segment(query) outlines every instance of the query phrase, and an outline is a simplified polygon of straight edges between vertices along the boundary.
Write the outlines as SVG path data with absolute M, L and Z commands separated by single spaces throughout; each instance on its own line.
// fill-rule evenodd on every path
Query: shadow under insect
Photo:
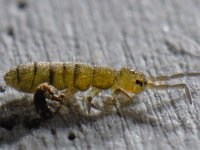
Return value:
M 81 106 L 80 101 L 75 98 L 74 94 L 63 94 L 63 91 L 59 91 L 54 87 L 44 83 L 39 86 L 34 94 L 34 96 L 30 95 L 26 95 L 20 99 L 13 100 L 5 104 L 0 107 L 0 128 L 0 136 L 0 143 L 7 143 L 14 142 L 27 135 L 31 134 L 31 130 L 36 130 L 39 128 L 53 129 L 62 128 L 69 129 L 76 126 L 81 129 L 82 124 L 87 124 L 101 119 L 109 115 L 117 114 L 122 117 L 130 118 L 137 122 L 144 123 L 149 123 L 154 125 L 157 122 L 156 117 L 153 117 L 146 111 L 137 108 L 137 103 L 140 103 L 135 96 L 132 105 L 126 106 L 127 105 L 122 106 L 122 104 L 126 104 L 125 99 L 123 92 L 120 98 L 120 93 L 118 93 L 119 97 L 118 101 L 121 105 L 120 109 L 113 104 L 113 99 L 103 101 L 103 106 L 99 106 L 95 103 L 93 104 L 90 114 L 87 110 L 87 101 L 83 101 L 82 103 L 86 103 L 86 110 Z M 5 128 L 8 134 L 5 136 L 1 133 L 3 129 L 5 133 Z M 101 111 L 93 111 L 97 109 Z M 124 103 L 120 102 L 121 99 Z
M 59 91 L 54 87 L 46 83 L 44 83 L 39 86 L 34 94 L 34 105 L 35 103 L 36 110 L 40 117 L 45 120 L 50 119 L 52 119 L 56 114 L 64 112 L 66 116 L 70 114 L 74 114 L 74 117 L 88 118 L 92 119 L 93 118 L 97 118 L 111 114 L 116 112 L 121 118 L 124 114 L 126 116 L 131 115 L 131 117 L 133 117 L 137 120 L 139 120 L 143 122 L 148 122 L 149 116 L 142 111 L 135 111 L 129 112 L 130 109 L 126 109 L 130 104 L 134 104 L 133 102 L 137 103 L 136 97 L 134 97 L 134 100 L 132 99 L 127 95 L 120 91 L 119 90 L 117 94 L 116 92 L 117 97 L 108 96 L 104 97 L 102 102 L 101 103 L 99 99 L 95 104 L 94 100 L 91 104 L 91 97 L 89 96 L 84 97 L 84 96 L 79 100 L 74 97 L 74 93 L 71 93 L 67 91 Z M 85 103 L 85 105 L 86 109 L 83 108 Z M 94 111 L 90 112 L 92 111 L 90 110 L 96 110 Z M 77 119 L 81 120 L 80 118 Z

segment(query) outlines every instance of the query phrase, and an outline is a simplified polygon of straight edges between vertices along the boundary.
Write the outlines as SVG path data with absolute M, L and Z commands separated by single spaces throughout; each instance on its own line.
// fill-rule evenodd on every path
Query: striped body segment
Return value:
M 86 90 L 91 86 L 101 89 L 106 89 L 110 88 L 114 85 L 116 76 L 118 71 L 112 68 L 108 67 L 100 67 L 94 66 L 87 64 L 75 63 L 51 62 L 34 62 L 36 63 L 31 63 L 19 65 L 16 67 L 7 72 L 4 77 L 6 84 L 19 90 L 25 92 L 34 92 L 39 85 L 46 82 L 60 90 L 68 88 L 75 88 L 81 91 L 85 91 Z
M 118 70 L 114 68 L 105 66 L 94 66 L 89 64 L 77 63 L 52 62 L 51 62 L 31 62 L 33 63 L 21 64 L 16 67 L 11 69 L 5 74 L 4 79 L 7 85 L 21 91 L 30 93 L 34 92 L 39 85 L 43 83 L 47 83 L 55 87 L 59 90 L 68 89 L 76 89 L 81 91 L 85 91 L 91 87 L 93 87 L 104 90 L 106 89 L 110 89 L 114 91 L 118 89 L 136 94 L 140 93 L 146 88 L 147 80 L 145 75 L 137 71 L 133 70 L 129 68 L 123 67 Z

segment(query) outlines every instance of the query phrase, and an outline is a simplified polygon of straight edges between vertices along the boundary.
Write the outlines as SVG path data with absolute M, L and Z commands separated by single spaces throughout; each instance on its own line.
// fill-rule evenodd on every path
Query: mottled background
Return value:
M 3 75 L 6 70 L 15 65 L 32 61 L 80 61 L 117 67 L 125 65 L 133 67 L 152 75 L 166 75 L 178 72 L 200 72 L 199 58 L 200 56 L 200 0 L 156 0 L 152 1 L 148 0 L 34 0 L 0 0 L 0 55 L 1 79 L 0 98 L 1 104 L 0 113 L 0 149 L 7 149 L 99 149 L 146 149 L 150 150 L 161 149 L 198 149 L 200 145 L 200 119 L 199 114 L 200 103 L 199 99 L 200 97 L 199 90 L 200 86 L 199 77 L 191 78 L 185 78 L 178 80 L 172 81 L 172 83 L 179 82 L 187 83 L 192 93 L 193 105 L 189 105 L 183 90 L 148 90 L 139 96 L 139 103 L 136 109 L 141 110 L 145 110 L 149 115 L 153 115 L 157 118 L 159 123 L 156 125 L 150 122 L 141 122 L 130 116 L 125 115 L 121 117 L 114 113 L 106 116 L 91 119 L 81 118 L 72 115 L 65 122 L 58 116 L 51 120 L 39 122 L 35 120 L 26 121 L 31 117 L 36 116 L 32 101 L 32 96 L 14 90 L 4 86 Z

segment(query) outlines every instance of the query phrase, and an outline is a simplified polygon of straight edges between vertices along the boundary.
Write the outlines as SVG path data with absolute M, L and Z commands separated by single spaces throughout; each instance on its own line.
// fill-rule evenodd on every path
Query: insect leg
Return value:
M 115 89 L 113 93 L 115 96 L 115 98 L 116 96 L 120 104 L 120 107 L 123 108 L 130 105 L 131 104 L 137 100 L 137 95 L 123 90 L 124 89 L 116 89 L 116 91 Z
M 122 93 L 131 99 L 131 97 L 128 92 L 124 91 L 123 89 L 119 88 L 120 89 L 115 89 L 113 92 L 114 95 L 118 95 L 118 94 Z
M 87 98 L 83 98 L 87 101 L 88 113 L 89 115 L 91 110 L 92 105 L 92 101 L 93 97 L 97 96 L 102 90 L 94 87 L 91 88 L 93 89 L 91 89 L 86 97 Z
M 117 112 L 121 117 L 122 115 L 122 113 L 121 108 L 126 106 L 130 104 L 131 103 L 132 103 L 133 98 L 134 97 L 130 96 L 130 94 L 122 89 L 118 88 L 119 89 L 114 89 L 112 93 L 112 102 L 114 106 L 117 111 Z M 122 94 L 121 96 L 122 96 L 124 97 L 120 99 L 119 95 L 120 96 L 120 94 Z
M 150 88 L 159 89 L 159 90 L 171 88 L 172 89 L 185 89 L 185 93 L 188 100 L 191 105 L 192 103 L 191 93 L 187 85 L 185 84 L 171 84 L 173 85 L 169 84 L 160 84 L 148 83 L 147 87 Z

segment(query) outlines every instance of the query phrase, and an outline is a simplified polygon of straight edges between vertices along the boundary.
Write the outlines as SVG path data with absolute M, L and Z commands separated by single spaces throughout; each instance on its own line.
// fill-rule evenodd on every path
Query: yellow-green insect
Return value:
M 33 63 L 22 64 L 10 70 L 5 74 L 4 79 L 7 85 L 21 91 L 30 93 L 35 92 L 38 86 L 43 83 L 47 83 L 53 86 L 59 90 L 67 89 L 73 91 L 74 89 L 82 91 L 88 90 L 91 86 L 93 88 L 91 98 L 98 94 L 102 90 L 112 89 L 113 96 L 120 92 L 124 93 L 128 96 L 141 93 L 143 91 L 147 88 L 152 88 L 161 89 L 172 88 L 185 89 L 186 95 L 190 103 L 192 103 L 191 95 L 189 90 L 186 84 L 176 84 L 172 85 L 166 84 L 156 84 L 157 81 L 161 81 L 184 77 L 185 76 L 199 76 L 200 73 L 181 73 L 175 74 L 171 76 L 147 77 L 142 73 L 138 71 L 125 67 L 117 69 L 111 67 L 101 66 L 95 66 L 87 64 L 77 63 L 51 62 L 31 62 Z M 88 111 L 90 111 L 92 99 L 88 99 L 89 105 Z
M 111 88 L 114 91 L 119 89 L 129 92 L 137 94 L 144 90 L 147 84 L 147 80 L 144 74 L 124 67 L 119 70 L 110 67 L 94 66 L 87 64 L 77 63 L 49 62 L 36 62 L 34 63 L 29 63 L 20 65 L 10 70 L 5 74 L 4 79 L 6 82 L 6 84 L 18 90 L 25 92 L 30 92 L 28 93 L 34 92 L 39 85 L 46 82 L 60 90 L 68 88 L 69 89 L 77 89 L 81 91 L 85 91 L 91 86 L 102 90 Z

